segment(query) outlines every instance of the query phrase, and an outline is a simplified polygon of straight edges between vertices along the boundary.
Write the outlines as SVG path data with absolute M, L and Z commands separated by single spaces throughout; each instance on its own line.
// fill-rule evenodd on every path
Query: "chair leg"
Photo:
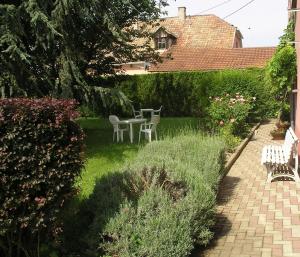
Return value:
M 117 132 L 117 142 L 119 142 L 119 129 Z
M 120 131 L 121 135 L 121 142 L 123 142 L 123 130 Z
M 298 182 L 300 181 L 298 170 L 298 154 L 296 154 L 294 158 L 295 158 L 295 166 L 294 171 L 295 181 Z
M 268 175 L 267 178 L 267 183 L 271 183 L 273 178 L 272 176 L 273 174 L 273 167 L 272 169 L 271 165 L 268 165 L 266 166 Z
M 140 143 L 141 131 L 139 131 L 139 138 L 138 142 Z
M 151 142 L 151 133 L 152 135 L 151 131 L 148 135 L 149 137 L 149 142 Z
M 113 141 L 114 143 L 115 135 L 115 131 L 113 131 Z

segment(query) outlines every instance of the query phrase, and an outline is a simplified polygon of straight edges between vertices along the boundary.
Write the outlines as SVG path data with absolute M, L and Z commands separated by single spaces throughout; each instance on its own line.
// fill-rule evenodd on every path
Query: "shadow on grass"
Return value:
M 96 184 L 93 193 L 86 199 L 80 201 L 78 198 L 69 203 L 64 214 L 64 228 L 61 252 L 61 256 L 76 257 L 90 257 L 99 256 L 102 252 L 98 249 L 101 238 L 101 232 L 111 217 L 112 217 L 118 212 L 120 205 L 126 198 L 130 197 L 130 192 L 126 187 L 126 183 L 125 183 L 127 172 L 113 172 L 115 173 L 110 173 L 96 180 Z

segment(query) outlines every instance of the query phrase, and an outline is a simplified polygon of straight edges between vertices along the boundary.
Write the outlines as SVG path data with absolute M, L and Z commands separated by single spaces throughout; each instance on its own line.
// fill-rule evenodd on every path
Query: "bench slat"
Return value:
M 276 177 L 280 176 L 284 177 L 285 176 L 293 177 L 296 181 L 300 181 L 298 173 L 298 169 L 297 162 L 295 162 L 297 167 L 293 168 L 291 160 L 294 158 L 298 158 L 298 154 L 297 149 L 298 139 L 294 132 L 292 128 L 289 128 L 286 134 L 284 143 L 280 146 L 274 145 L 270 145 L 264 146 L 262 150 L 261 161 L 262 164 L 266 165 L 269 173 L 268 178 L 269 182 Z M 282 173 L 284 174 L 273 173 L 277 167 L 282 165 L 292 168 L 294 175 L 288 174 Z

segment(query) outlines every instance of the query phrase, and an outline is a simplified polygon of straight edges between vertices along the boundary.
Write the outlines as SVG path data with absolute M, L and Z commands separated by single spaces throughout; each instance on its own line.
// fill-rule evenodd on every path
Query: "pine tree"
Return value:
M 150 61 L 156 59 L 157 55 L 150 46 L 150 33 L 145 29 L 139 28 L 138 30 L 132 25 L 138 21 L 142 21 L 148 24 L 154 24 L 161 13 L 156 0 L 18 0 L 2 0 L 0 6 L 0 96 L 14 96 L 18 95 L 35 96 L 51 95 L 56 96 L 81 96 L 85 94 L 88 87 L 86 70 L 93 69 L 99 75 L 113 73 L 113 64 L 125 62 L 131 60 L 140 60 L 146 58 Z M 142 37 L 149 39 L 142 47 L 133 43 L 133 39 Z M 159 0 L 159 4 L 165 5 L 164 0 Z

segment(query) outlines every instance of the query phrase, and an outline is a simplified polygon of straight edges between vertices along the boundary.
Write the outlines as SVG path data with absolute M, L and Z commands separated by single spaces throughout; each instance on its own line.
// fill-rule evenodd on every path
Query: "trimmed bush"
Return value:
M 61 227 L 57 220 L 60 210 L 64 203 L 75 192 L 74 183 L 83 166 L 83 133 L 81 128 L 72 120 L 78 116 L 75 110 L 76 104 L 75 100 L 35 99 L 4 99 L 0 100 L 0 206 L 0 256 L 39 256 L 39 242 L 44 241 L 46 236 L 56 236 L 60 231 Z
M 273 115 L 276 108 L 276 103 L 270 89 L 270 85 L 264 80 L 265 72 L 263 69 L 250 69 L 246 70 L 231 70 L 204 72 L 183 72 L 159 73 L 143 75 L 127 76 L 118 76 L 105 79 L 99 78 L 95 81 L 90 83 L 96 86 L 116 87 L 123 91 L 128 98 L 132 100 L 136 108 L 143 107 L 150 107 L 157 108 L 162 105 L 165 106 L 161 115 L 168 116 L 206 116 L 205 110 L 210 103 L 209 97 L 223 96 L 228 92 L 231 96 L 238 92 L 246 97 L 256 97 L 255 112 L 253 116 L 264 117 Z M 121 108 L 116 105 L 109 110 L 112 112 L 121 112 Z M 107 110 L 102 113 L 107 113 Z
M 102 242 L 100 246 L 108 256 L 118 256 L 122 257 L 136 256 L 159 257 L 171 256 L 178 257 L 188 256 L 195 244 L 206 245 L 213 237 L 212 227 L 214 223 L 215 213 L 216 193 L 224 158 L 223 153 L 225 145 L 219 138 L 208 138 L 197 135 L 186 135 L 151 143 L 139 152 L 138 156 L 129 166 L 123 177 L 123 188 L 126 184 L 126 189 L 122 195 L 126 196 L 115 215 L 110 215 L 107 220 L 107 224 L 103 226 L 103 212 L 110 212 L 101 208 L 94 209 L 94 221 L 90 228 L 95 228 L 100 221 L 102 225 L 98 233 L 102 231 Z M 94 238 L 90 234 L 89 238 Z

